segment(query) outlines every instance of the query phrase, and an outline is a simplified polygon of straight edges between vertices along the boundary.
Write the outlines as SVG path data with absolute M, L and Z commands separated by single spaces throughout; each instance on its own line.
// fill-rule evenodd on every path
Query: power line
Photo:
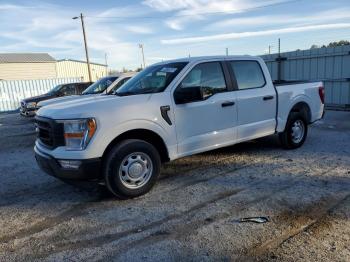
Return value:
M 223 14 L 227 14 L 245 11 L 249 11 L 266 8 L 269 7 L 283 5 L 296 2 L 304 1 L 306 0 L 288 0 L 290 1 L 279 2 L 271 4 L 264 5 L 256 7 L 241 9 L 233 9 L 224 11 L 208 12 L 204 12 L 192 14 L 184 14 L 180 15 L 180 14 L 172 16 L 170 17 L 172 18 L 185 17 L 190 17 L 196 15 L 202 15 Z M 163 17 L 147 16 L 85 16 L 85 17 L 97 19 L 149 19 L 162 19 L 167 17 L 161 16 Z

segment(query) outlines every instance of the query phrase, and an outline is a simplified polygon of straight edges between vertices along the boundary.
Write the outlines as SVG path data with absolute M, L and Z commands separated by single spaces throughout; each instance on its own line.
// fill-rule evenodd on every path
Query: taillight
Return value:
M 325 98 L 325 91 L 324 86 L 320 86 L 319 89 L 319 96 L 322 103 L 323 104 L 324 104 Z

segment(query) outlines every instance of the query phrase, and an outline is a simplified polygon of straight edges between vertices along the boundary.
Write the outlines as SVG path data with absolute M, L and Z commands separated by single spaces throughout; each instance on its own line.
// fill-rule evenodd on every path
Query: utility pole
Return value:
M 271 45 L 269 45 L 268 48 L 268 54 L 271 54 L 271 50 L 273 46 Z
M 278 53 L 280 57 L 281 47 L 281 42 L 279 37 L 278 42 Z
M 89 58 L 87 42 L 86 33 L 85 31 L 84 18 L 83 14 L 81 12 L 80 16 L 80 20 L 81 20 L 83 34 L 85 50 L 87 63 L 88 68 L 89 82 L 92 82 L 91 71 L 90 63 Z M 74 20 L 78 19 L 79 17 L 73 17 Z
M 228 56 L 228 48 L 226 48 L 226 56 Z
M 281 82 L 282 78 L 281 80 L 282 76 L 282 65 L 281 50 L 281 42 L 279 37 L 278 42 L 278 56 L 277 60 L 278 64 L 277 63 L 278 67 L 278 76 L 277 74 L 278 80 L 277 78 L 278 82 Z
M 144 45 L 143 44 L 139 44 L 139 48 L 141 49 L 143 62 L 143 70 L 146 66 L 145 64 L 144 49 Z

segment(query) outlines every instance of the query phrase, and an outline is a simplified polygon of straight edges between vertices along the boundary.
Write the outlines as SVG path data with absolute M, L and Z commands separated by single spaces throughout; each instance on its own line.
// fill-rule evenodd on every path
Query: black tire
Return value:
M 288 119 L 285 129 L 285 131 L 279 134 L 279 138 L 282 145 L 285 149 L 295 149 L 301 147 L 305 141 L 308 131 L 308 127 L 307 122 L 303 114 L 299 113 L 291 113 Z M 304 129 L 302 137 L 299 139 L 294 139 L 293 132 L 293 126 L 297 123 L 301 125 L 302 125 Z
M 129 139 L 119 143 L 112 148 L 104 160 L 103 174 L 106 185 L 110 192 L 119 198 L 123 199 L 136 197 L 144 194 L 151 190 L 151 189 L 157 180 L 160 172 L 161 160 L 157 149 L 149 143 L 142 140 L 134 139 Z M 127 178 L 134 179 L 130 175 L 130 166 L 126 166 L 124 163 L 129 164 L 126 158 L 136 156 L 138 160 L 140 156 L 140 163 L 135 159 L 134 166 L 138 165 L 136 171 L 139 172 L 144 173 L 145 169 L 150 172 L 146 172 L 147 180 L 141 174 L 140 180 L 144 181 L 138 185 L 136 181 L 135 183 Z M 120 170 L 124 167 L 128 169 L 127 175 L 126 173 Z M 131 188 L 133 182 L 134 186 L 139 188 Z M 141 165 L 142 172 L 141 172 L 140 167 Z

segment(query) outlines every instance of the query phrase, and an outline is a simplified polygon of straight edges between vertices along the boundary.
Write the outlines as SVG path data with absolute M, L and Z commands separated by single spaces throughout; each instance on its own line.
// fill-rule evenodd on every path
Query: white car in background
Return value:
M 86 98 L 93 96 L 104 94 L 109 94 L 113 93 L 127 81 L 137 73 L 135 72 L 124 73 L 119 75 L 103 77 L 91 85 L 85 90 L 83 91 L 81 95 L 75 95 L 55 98 L 43 101 L 37 104 L 37 109 L 38 109 L 44 106 L 51 105 L 58 103 L 72 101 L 79 99 Z

